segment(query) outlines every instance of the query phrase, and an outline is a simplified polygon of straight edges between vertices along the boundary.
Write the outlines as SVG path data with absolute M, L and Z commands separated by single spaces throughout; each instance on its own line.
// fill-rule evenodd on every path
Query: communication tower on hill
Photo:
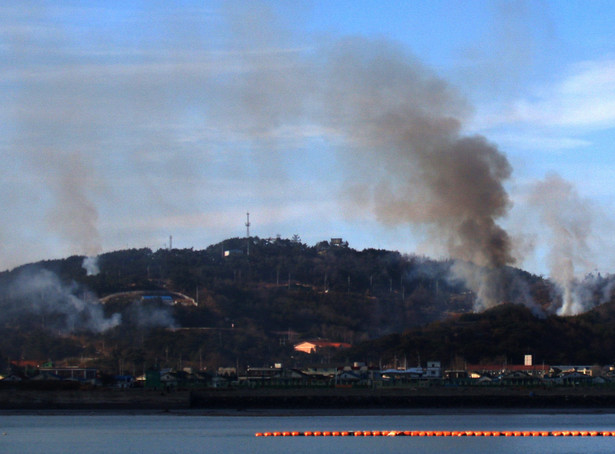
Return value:
M 247 219 L 245 224 L 246 228 L 247 248 L 247 254 L 249 257 L 250 251 L 250 227 L 249 212 L 246 213 Z

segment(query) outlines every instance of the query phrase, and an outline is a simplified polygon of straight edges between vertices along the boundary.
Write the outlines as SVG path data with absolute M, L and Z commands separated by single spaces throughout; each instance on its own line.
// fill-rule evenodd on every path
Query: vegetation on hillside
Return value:
M 84 257 L 78 256 L 26 265 L 0 274 L 3 337 L 0 341 L 1 360 L 20 359 L 84 362 L 108 371 L 139 373 L 151 365 L 174 367 L 266 366 L 280 361 L 292 367 L 327 361 L 395 362 L 405 357 L 409 364 L 419 359 L 437 359 L 446 364 L 462 361 L 518 361 L 521 354 L 530 353 L 547 362 L 609 361 L 613 314 L 603 305 L 593 313 L 563 319 L 548 313 L 556 294 L 548 281 L 517 269 L 506 268 L 503 283 L 507 303 L 482 314 L 471 313 L 475 295 L 451 275 L 452 262 L 373 249 L 358 250 L 324 241 L 309 247 L 298 240 L 250 238 L 249 252 L 246 238 L 233 238 L 200 251 L 132 249 L 102 254 L 98 259 L 99 274 L 88 276 L 82 265 Z M 314 337 L 349 343 L 356 346 L 334 357 L 331 352 L 310 356 L 294 351 L 293 343 Z M 157 295 L 174 291 L 199 304 L 170 306 L 154 298 L 144 302 L 142 295 Z M 532 310 L 520 306 L 531 301 Z

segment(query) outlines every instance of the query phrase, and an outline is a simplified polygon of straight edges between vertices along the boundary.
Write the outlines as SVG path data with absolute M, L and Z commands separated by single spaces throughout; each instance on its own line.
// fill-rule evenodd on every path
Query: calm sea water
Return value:
M 536 453 L 555 452 L 559 454 L 574 453 L 611 453 L 615 451 L 615 437 L 484 438 L 466 437 L 459 438 L 439 437 L 422 438 L 416 437 L 254 437 L 255 432 L 277 431 L 354 430 L 607 430 L 615 431 L 615 414 L 494 414 L 486 413 L 404 414 L 324 416 L 208 416 L 188 412 L 157 414 L 108 414 L 94 413 L 32 414 L 10 413 L 0 414 L 0 453 L 37 453 L 46 454 L 78 452 L 82 454 L 108 453 L 193 453 L 198 452 L 236 454 L 247 453 L 254 454 L 368 453 L 372 454 L 404 452 L 423 453 Z

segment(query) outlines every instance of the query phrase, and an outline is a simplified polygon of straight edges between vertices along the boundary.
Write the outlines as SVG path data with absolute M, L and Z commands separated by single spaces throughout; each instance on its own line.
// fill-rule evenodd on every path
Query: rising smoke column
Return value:
M 80 252 L 87 254 L 82 265 L 88 276 L 99 274 L 98 255 L 102 250 L 100 234 L 98 228 L 98 211 L 89 194 L 93 178 L 92 171 L 85 165 L 81 153 L 64 153 L 56 151 L 54 152 L 41 153 L 45 162 L 51 164 L 48 176 L 49 186 L 55 198 L 55 205 L 48 217 L 48 222 L 51 229 L 56 232 Z
M 98 228 L 98 211 L 95 201 L 95 194 L 100 191 L 96 168 L 104 121 L 110 117 L 101 112 L 104 98 L 96 84 L 103 70 L 88 74 L 75 57 L 75 48 L 62 27 L 51 19 L 53 8 L 38 2 L 28 2 L 15 17 L 10 17 L 12 10 L 8 8 L 9 19 L 17 24 L 3 38 L 4 49 L 17 83 L 13 100 L 14 128 L 10 129 L 12 146 L 19 154 L 24 173 L 28 175 L 37 193 L 31 195 L 35 201 L 42 199 L 47 210 L 44 218 L 47 232 L 52 233 L 62 249 L 67 245 L 70 252 L 88 255 L 84 267 L 89 275 L 97 274 L 97 256 L 101 251 L 101 238 Z M 21 189 L 25 192 L 30 189 L 26 184 Z M 23 26 L 31 22 L 40 26 Z
M 554 282 L 562 299 L 562 305 L 557 311 L 559 315 L 574 315 L 589 309 L 592 281 L 587 279 L 581 280 L 579 274 L 586 273 L 594 267 L 589 257 L 590 251 L 588 240 L 592 232 L 592 221 L 593 217 L 588 202 L 582 199 L 571 184 L 556 174 L 552 174 L 535 184 L 530 197 L 530 201 L 540 214 L 541 219 L 549 231 L 548 246 L 548 258 L 551 278 Z
M 511 204 L 503 184 L 513 170 L 506 157 L 482 136 L 463 136 L 461 129 L 468 107 L 452 87 L 429 71 L 401 50 L 388 43 L 353 39 L 338 44 L 329 51 L 324 76 L 325 83 L 323 108 L 327 119 L 348 142 L 344 152 L 344 162 L 351 167 L 351 185 L 354 201 L 358 207 L 370 205 L 381 221 L 391 225 L 423 225 L 429 229 L 432 243 L 441 243 L 452 257 L 459 260 L 455 271 L 479 297 L 477 309 L 489 307 L 500 302 L 500 271 L 505 265 L 512 264 L 511 241 L 507 233 L 496 221 L 507 213 Z

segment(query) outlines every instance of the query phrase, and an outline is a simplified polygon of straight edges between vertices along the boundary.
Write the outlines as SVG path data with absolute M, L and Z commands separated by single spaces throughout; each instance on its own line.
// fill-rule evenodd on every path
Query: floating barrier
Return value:
M 462 431 L 416 431 L 376 430 L 372 431 L 366 430 L 359 430 L 355 431 L 289 431 L 259 432 L 255 433 L 255 437 L 295 437 L 299 436 L 314 437 L 371 437 L 394 436 L 423 437 L 552 437 L 595 437 L 599 436 L 606 437 L 615 437 L 615 431 L 563 430 L 565 431 L 472 431 L 468 430 Z

